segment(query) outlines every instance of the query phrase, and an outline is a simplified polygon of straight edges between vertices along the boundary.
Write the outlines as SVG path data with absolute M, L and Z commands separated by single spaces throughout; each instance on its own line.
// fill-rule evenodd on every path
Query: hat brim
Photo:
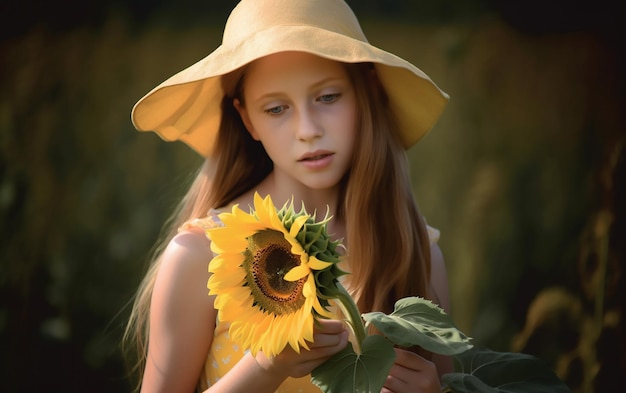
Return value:
M 347 63 L 371 62 L 375 64 L 380 81 L 388 93 L 390 105 L 398 120 L 404 146 L 408 148 L 425 135 L 433 126 L 450 98 L 423 71 L 403 59 L 363 41 L 357 40 L 338 33 L 309 26 L 295 25 L 279 25 L 256 33 L 236 46 L 221 46 L 201 60 L 164 81 L 139 100 L 132 109 L 131 120 L 138 131 L 153 131 L 166 141 L 182 140 L 205 158 L 211 156 L 221 118 L 221 104 L 224 93 L 220 81 L 220 77 L 238 69 L 255 60 L 272 54 L 289 51 L 305 52 L 329 59 Z

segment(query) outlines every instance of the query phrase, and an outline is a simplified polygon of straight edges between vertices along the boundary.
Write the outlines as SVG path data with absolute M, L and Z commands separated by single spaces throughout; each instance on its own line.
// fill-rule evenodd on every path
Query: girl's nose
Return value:
M 323 134 L 323 129 L 318 120 L 313 110 L 308 108 L 298 111 L 296 118 L 296 133 L 298 140 L 305 141 L 305 142 L 313 140 L 322 136 Z

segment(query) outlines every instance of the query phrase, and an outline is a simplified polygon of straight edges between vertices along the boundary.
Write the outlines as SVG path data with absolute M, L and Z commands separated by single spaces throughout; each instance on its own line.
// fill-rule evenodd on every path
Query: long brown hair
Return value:
M 401 141 L 394 114 L 390 111 L 386 95 L 376 76 L 374 69 L 370 64 L 350 65 L 360 112 L 360 132 L 345 192 L 344 205 L 350 272 L 348 280 L 361 312 L 376 311 L 391 312 L 395 301 L 405 296 L 418 296 L 427 297 L 430 274 L 430 244 L 425 224 L 419 212 L 411 189 L 407 156 Z
M 408 296 L 428 296 L 428 285 L 430 273 L 430 256 L 428 235 L 411 190 L 406 153 L 401 143 L 394 116 L 387 104 L 387 97 L 377 78 L 372 63 L 346 64 L 357 98 L 360 127 L 351 169 L 342 180 L 340 196 L 344 199 L 336 215 L 345 222 L 350 272 L 348 282 L 362 312 L 375 311 L 390 312 L 396 299 Z M 233 98 L 241 98 L 245 77 L 245 69 L 221 78 L 225 94 L 222 104 L 222 118 L 214 154 L 202 166 L 189 190 L 173 214 L 167 229 L 155 250 L 151 265 L 137 292 L 124 339 L 126 344 L 133 344 L 138 354 L 135 370 L 141 375 L 147 357 L 150 304 L 153 287 L 161 261 L 162 252 L 182 224 L 187 221 L 205 216 L 210 209 L 224 206 L 237 197 L 255 186 L 271 172 L 273 165 L 261 144 L 250 137 L 233 105 Z

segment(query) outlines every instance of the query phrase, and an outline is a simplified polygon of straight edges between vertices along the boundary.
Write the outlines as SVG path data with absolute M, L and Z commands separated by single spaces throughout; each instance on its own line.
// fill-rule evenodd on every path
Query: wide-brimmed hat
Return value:
M 201 155 L 207 157 L 211 156 L 221 118 L 221 103 L 225 93 L 219 78 L 263 56 L 286 51 L 299 51 L 346 63 L 371 62 L 375 64 L 377 74 L 388 95 L 391 109 L 397 117 L 404 146 L 409 148 L 431 129 L 441 114 L 449 97 L 420 69 L 403 59 L 370 44 L 364 34 L 355 15 L 344 1 L 336 0 L 242 0 L 232 11 L 225 26 L 222 43 L 216 50 L 201 60 L 164 81 L 137 102 L 132 111 L 131 118 L 135 128 L 141 131 L 154 131 L 163 139 L 169 141 L 179 140 L 185 142 Z

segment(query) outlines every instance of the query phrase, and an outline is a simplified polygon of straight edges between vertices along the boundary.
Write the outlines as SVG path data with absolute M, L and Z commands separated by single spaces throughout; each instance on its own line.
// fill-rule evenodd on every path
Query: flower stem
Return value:
M 338 281 L 336 284 L 338 291 L 336 295 L 337 304 L 346 318 L 351 328 L 353 334 L 356 339 L 357 348 L 355 348 L 356 353 L 360 353 L 363 342 L 367 335 L 364 324 L 357 306 L 352 297 L 342 285 Z

